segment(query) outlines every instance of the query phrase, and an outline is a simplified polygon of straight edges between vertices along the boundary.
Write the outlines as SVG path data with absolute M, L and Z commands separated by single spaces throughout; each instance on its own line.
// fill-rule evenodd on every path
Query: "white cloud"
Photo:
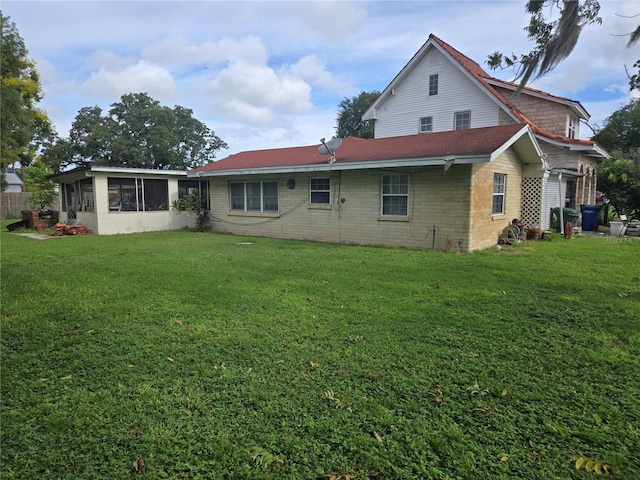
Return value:
M 229 61 L 241 62 L 260 65 L 266 63 L 267 57 L 267 51 L 259 38 L 255 36 L 249 36 L 242 40 L 236 40 L 229 38 L 224 38 L 217 42 L 204 41 L 196 45 L 190 45 L 182 38 L 167 39 L 156 45 L 145 48 L 142 52 L 142 57 L 149 61 L 161 65 L 192 65 L 205 64 L 214 65 Z
M 255 125 L 264 125 L 276 118 L 280 114 L 298 114 L 312 111 L 314 107 L 310 100 L 311 87 L 303 81 L 288 75 L 279 75 L 272 69 L 266 66 L 249 65 L 242 63 L 235 63 L 220 72 L 210 84 L 210 92 L 213 96 L 212 101 L 235 119 L 242 120 Z M 272 111 L 272 115 L 266 115 L 264 108 Z
M 327 90 L 330 90 L 340 94 L 346 94 L 354 89 L 346 83 L 339 80 L 336 77 L 326 70 L 324 65 L 316 55 L 308 55 L 299 60 L 297 63 L 283 70 L 295 77 L 298 77 Z
M 175 96 L 175 85 L 171 74 L 163 68 L 141 60 L 135 64 L 120 70 L 115 70 L 103 67 L 96 72 L 91 73 L 89 77 L 80 87 L 84 95 L 100 98 L 115 99 L 126 93 L 134 93 L 143 92 L 160 101 L 171 101 Z

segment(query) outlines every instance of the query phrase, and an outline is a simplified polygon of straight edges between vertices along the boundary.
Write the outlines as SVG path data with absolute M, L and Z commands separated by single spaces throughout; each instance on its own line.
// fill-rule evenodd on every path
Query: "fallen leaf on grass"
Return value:
M 174 359 L 170 357 L 167 357 L 167 360 L 173 362 L 174 362 Z
M 506 454 L 502 453 L 498 455 L 498 459 L 499 458 L 501 462 L 506 462 L 508 460 L 509 456 Z
M 381 443 L 383 442 L 383 440 L 381 436 L 375 431 L 374 430 L 373 435 L 378 442 Z
M 64 377 L 61 378 L 62 381 L 66 381 L 71 379 L 72 377 L 71 373 L 70 375 L 68 375 Z
M 140 458 L 133 461 L 132 470 L 136 473 L 144 473 L 146 468 L 145 464 L 144 459 Z

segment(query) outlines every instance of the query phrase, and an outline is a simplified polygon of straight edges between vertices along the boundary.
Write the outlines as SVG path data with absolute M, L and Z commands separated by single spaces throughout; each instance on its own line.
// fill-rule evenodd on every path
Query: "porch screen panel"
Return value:
M 142 196 L 140 191 L 139 193 L 136 179 L 130 178 L 120 178 L 110 177 L 108 180 L 109 211 L 138 211 L 137 205 L 138 199 Z
M 85 211 L 93 211 L 94 207 L 94 195 L 93 178 L 82 179 L 79 183 L 81 203 L 80 210 Z
M 168 181 L 165 179 L 143 179 L 144 193 L 144 211 L 159 211 L 168 210 Z

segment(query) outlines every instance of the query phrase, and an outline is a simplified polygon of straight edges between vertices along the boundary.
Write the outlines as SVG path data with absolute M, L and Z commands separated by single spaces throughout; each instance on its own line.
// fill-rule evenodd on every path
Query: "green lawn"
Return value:
M 611 470 L 610 478 L 640 478 L 640 243 L 634 239 L 578 237 L 526 243 L 496 251 L 467 254 L 326 244 L 179 231 L 128 235 L 67 237 L 39 241 L 3 231 L 1 241 L 1 478 L 50 479 L 113 478 L 324 479 L 583 479 L 598 475 L 575 467 L 577 456 L 595 460 L 588 466 Z

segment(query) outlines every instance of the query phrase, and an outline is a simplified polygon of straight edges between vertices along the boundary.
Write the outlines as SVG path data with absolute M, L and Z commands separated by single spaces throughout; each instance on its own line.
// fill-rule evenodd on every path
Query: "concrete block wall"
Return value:
M 405 169 L 401 171 L 362 170 L 358 171 L 335 171 L 331 173 L 331 205 L 321 207 L 309 205 L 309 178 L 324 176 L 303 174 L 253 177 L 212 178 L 210 183 L 214 230 L 238 234 L 302 239 L 331 242 L 425 248 L 461 248 L 465 251 L 469 249 L 469 229 L 468 225 L 471 165 L 453 165 L 445 174 L 443 166 Z M 280 211 L 277 215 L 230 212 L 229 208 L 228 181 L 278 181 Z M 407 173 L 409 177 L 409 201 L 407 217 L 382 217 L 381 212 L 381 175 Z M 295 180 L 295 189 L 287 189 L 287 180 Z
M 469 247 L 473 250 L 488 248 L 496 244 L 503 229 L 510 224 L 513 219 L 521 217 L 522 182 L 522 165 L 511 148 L 490 163 L 474 164 L 472 174 L 471 219 Z M 492 204 L 494 173 L 506 174 L 505 211 L 503 215 L 492 215 Z

